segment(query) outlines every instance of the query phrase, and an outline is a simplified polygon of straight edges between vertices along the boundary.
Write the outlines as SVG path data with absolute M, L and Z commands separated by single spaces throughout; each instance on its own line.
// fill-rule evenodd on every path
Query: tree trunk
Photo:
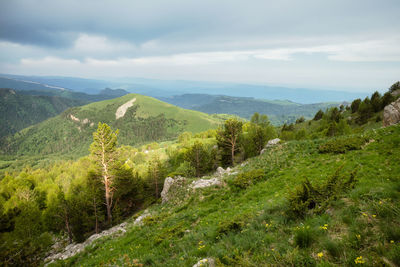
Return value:
M 154 174 L 155 182 L 155 196 L 157 200 L 158 197 L 158 174 L 155 170 Z
M 234 161 L 235 149 L 235 144 L 236 143 L 232 142 L 231 150 L 231 154 L 232 166 L 234 165 Z
M 200 150 L 196 149 L 196 177 L 200 177 L 200 164 L 199 151 Z
M 67 231 L 70 245 L 73 241 L 73 239 L 72 232 L 69 225 L 68 213 L 66 209 L 64 209 L 65 224 Z
M 112 225 L 112 221 L 111 206 L 112 205 L 111 201 L 111 194 L 109 186 L 109 179 L 107 178 L 105 178 L 105 194 L 106 202 L 107 216 L 107 220 L 110 227 Z
M 99 233 L 98 222 L 97 208 L 96 201 L 96 197 L 93 198 L 93 202 L 95 217 L 95 231 L 97 235 Z

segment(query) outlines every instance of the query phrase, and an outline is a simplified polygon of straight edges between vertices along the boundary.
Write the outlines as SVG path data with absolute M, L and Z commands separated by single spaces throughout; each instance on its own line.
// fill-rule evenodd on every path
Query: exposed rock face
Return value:
M 134 102 L 136 101 L 136 98 L 133 98 L 133 99 L 127 102 L 119 107 L 118 108 L 115 114 L 117 120 L 118 119 L 124 117 L 125 114 L 129 107 L 132 107 Z
M 209 187 L 215 185 L 222 185 L 222 183 L 220 179 L 216 178 L 211 178 L 213 179 L 201 179 L 191 182 L 193 183 L 189 186 L 193 189 Z
M 184 177 L 178 176 L 174 178 L 168 177 L 165 179 L 163 189 L 161 193 L 162 202 L 163 204 L 168 202 L 171 198 L 173 194 L 171 189 L 174 187 L 180 187 L 184 184 L 186 180 Z
M 400 121 L 400 98 L 385 107 L 384 109 L 383 116 L 383 125 L 384 127 L 399 123 Z
M 63 260 L 73 256 L 83 251 L 86 247 L 90 245 L 96 240 L 102 237 L 113 235 L 117 236 L 120 235 L 124 234 L 126 231 L 127 223 L 125 222 L 123 223 L 115 226 L 98 234 L 95 234 L 89 237 L 85 242 L 77 244 L 73 243 L 65 247 L 64 251 L 60 253 L 50 255 L 50 256 L 45 259 L 45 262 L 51 263 L 53 261 L 61 259 Z
M 264 149 L 261 150 L 260 154 L 261 156 L 264 152 L 265 154 L 266 149 L 277 145 L 282 140 L 278 138 L 274 138 L 276 139 L 269 140 L 266 145 Z
M 194 265 L 192 266 L 195 267 L 215 267 L 215 260 L 212 258 L 206 258 L 204 259 L 203 259 L 199 261 Z
M 225 171 L 222 167 L 218 167 L 214 175 L 214 176 L 218 176 L 220 177 L 226 174 L 230 174 L 232 170 L 229 166 Z

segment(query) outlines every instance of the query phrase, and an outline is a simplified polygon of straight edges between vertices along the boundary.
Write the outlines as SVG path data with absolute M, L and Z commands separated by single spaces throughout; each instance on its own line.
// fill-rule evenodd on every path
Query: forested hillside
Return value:
M 152 98 L 134 94 L 130 94 L 119 98 L 89 104 L 85 106 L 72 108 L 55 117 L 25 129 L 2 141 L 2 151 L 7 154 L 30 155 L 58 153 L 72 153 L 82 155 L 87 154 L 88 148 L 91 142 L 92 134 L 99 122 L 109 123 L 112 127 L 120 130 L 120 143 L 127 145 L 141 144 L 147 142 L 164 140 L 175 138 L 184 131 L 198 132 L 217 127 L 222 120 L 196 111 L 185 110 L 157 100 Z M 135 98 L 132 106 L 127 108 L 122 117 L 117 118 L 116 113 L 119 107 Z
M 86 101 L 77 99 L 72 99 L 55 96 L 42 96 L 24 95 L 17 91 L 10 89 L 0 89 L 0 111 L 1 115 L 0 120 L 0 139 L 5 136 L 15 133 L 29 126 L 40 122 L 50 117 L 56 116 L 68 108 L 85 104 L 87 103 Z

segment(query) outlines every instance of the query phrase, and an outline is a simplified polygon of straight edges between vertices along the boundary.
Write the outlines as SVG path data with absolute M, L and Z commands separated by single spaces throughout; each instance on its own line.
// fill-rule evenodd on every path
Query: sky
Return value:
M 385 90 L 392 84 L 400 79 L 400 0 L 394 0 L 245 0 L 145 0 L 57 0 L 0 0 L 0 73 L 28 75 L 67 76 L 107 79 L 123 77 L 137 77 L 176 80 L 217 81 L 274 85 L 320 89 L 333 89 L 352 91 L 365 91 Z

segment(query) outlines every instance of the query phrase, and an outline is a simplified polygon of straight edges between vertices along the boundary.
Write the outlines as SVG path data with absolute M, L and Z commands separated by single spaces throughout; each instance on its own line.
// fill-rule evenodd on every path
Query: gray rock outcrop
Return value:
M 137 218 L 136 218 L 133 224 L 134 225 L 140 226 L 143 225 L 143 219 L 145 219 L 145 218 L 150 216 L 151 215 L 149 211 L 147 209 Z
M 123 223 L 115 226 L 98 234 L 95 234 L 89 237 L 85 242 L 77 244 L 78 243 L 73 243 L 66 246 L 63 252 L 52 254 L 45 259 L 45 262 L 50 263 L 54 261 L 59 259 L 63 260 L 73 256 L 83 251 L 86 247 L 90 245 L 96 240 L 103 237 L 112 235 L 114 236 L 118 236 L 124 234 L 126 231 L 127 223 L 125 222 Z
M 163 204 L 168 202 L 171 198 L 173 194 L 171 189 L 174 187 L 182 187 L 186 180 L 184 177 L 178 176 L 174 178 L 168 177 L 165 179 L 163 189 L 161 193 L 162 202 Z
M 217 185 L 222 185 L 222 183 L 220 179 L 216 178 L 212 178 L 210 179 L 201 179 L 191 182 L 193 183 L 189 186 L 193 189 L 203 188 L 212 186 Z
M 214 175 L 214 176 L 219 177 L 220 177 L 226 174 L 230 174 L 232 171 L 232 170 L 229 166 L 226 170 L 221 167 L 218 167 Z
M 384 127 L 396 124 L 400 122 L 400 98 L 385 107 L 384 109 L 383 116 L 383 125 Z
M 265 146 L 265 148 L 261 150 L 260 155 L 261 155 L 266 152 L 267 148 L 269 148 L 277 145 L 282 140 L 278 138 L 276 138 L 274 139 L 269 140 Z

